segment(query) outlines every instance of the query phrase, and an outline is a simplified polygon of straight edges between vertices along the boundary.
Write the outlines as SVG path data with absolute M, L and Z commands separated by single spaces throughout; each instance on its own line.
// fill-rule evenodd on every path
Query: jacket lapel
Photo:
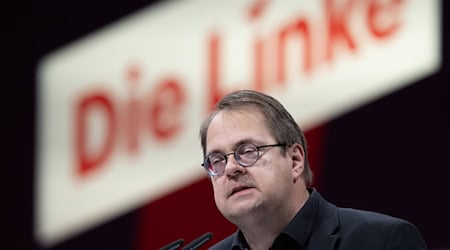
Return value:
M 336 249 L 338 245 L 337 246 L 338 240 L 338 236 L 336 235 L 328 235 L 323 233 L 319 233 L 315 235 L 314 239 L 311 239 L 310 246 L 309 244 L 308 250 L 329 250 Z
M 334 205 L 326 201 L 319 193 L 314 190 L 313 195 L 319 198 L 319 204 L 318 213 L 312 234 L 309 242 L 308 250 L 328 250 L 337 249 L 339 242 L 339 215 L 338 208 Z

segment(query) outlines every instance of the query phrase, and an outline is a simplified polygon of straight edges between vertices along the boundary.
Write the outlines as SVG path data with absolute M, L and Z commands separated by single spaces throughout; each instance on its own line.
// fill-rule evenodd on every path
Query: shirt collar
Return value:
M 304 205 L 289 224 L 285 228 L 282 233 L 287 235 L 298 242 L 302 246 L 307 245 L 308 240 L 311 234 L 315 220 L 317 216 L 319 208 L 319 199 L 317 191 L 314 189 L 308 189 L 310 195 L 308 199 Z
M 232 245 L 232 250 L 238 250 L 249 249 L 249 247 L 241 231 L 239 229 L 235 234 L 233 238 Z
M 285 234 L 293 239 L 302 246 L 306 246 L 310 235 L 318 212 L 319 204 L 319 195 L 315 189 L 307 189 L 310 194 L 308 199 L 303 206 L 291 221 L 285 228 L 281 234 Z M 248 245 L 241 231 L 239 230 L 235 234 L 233 238 L 232 245 L 232 249 L 249 249 Z

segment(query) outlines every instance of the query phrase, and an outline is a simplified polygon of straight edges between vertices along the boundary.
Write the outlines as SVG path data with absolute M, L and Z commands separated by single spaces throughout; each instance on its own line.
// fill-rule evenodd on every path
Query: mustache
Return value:
M 252 188 L 256 188 L 256 186 L 254 182 L 248 179 L 241 179 L 239 180 L 234 182 L 230 184 L 228 188 L 226 193 L 227 197 L 229 197 L 233 195 L 235 193 L 241 191 L 245 189 Z

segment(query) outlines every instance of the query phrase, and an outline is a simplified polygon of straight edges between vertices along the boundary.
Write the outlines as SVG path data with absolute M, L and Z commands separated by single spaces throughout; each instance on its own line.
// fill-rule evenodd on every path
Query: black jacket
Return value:
M 410 250 L 421 249 L 428 249 L 420 233 L 414 225 L 405 220 L 374 212 L 358 210 L 346 208 L 339 208 L 325 200 L 316 190 L 312 190 L 309 200 L 287 227 L 291 229 L 291 231 L 285 233 L 299 242 L 298 247 L 289 247 L 289 249 L 328 250 L 334 249 L 349 250 L 371 250 L 406 249 Z M 313 201 L 317 204 L 306 209 L 311 209 L 318 210 L 313 213 L 315 218 L 311 219 L 311 226 L 308 230 L 306 240 L 301 242 L 292 230 L 292 228 L 297 228 L 302 227 L 299 214 Z M 239 237 L 240 233 L 239 231 L 209 248 L 213 250 L 232 249 L 245 249 L 245 245 Z

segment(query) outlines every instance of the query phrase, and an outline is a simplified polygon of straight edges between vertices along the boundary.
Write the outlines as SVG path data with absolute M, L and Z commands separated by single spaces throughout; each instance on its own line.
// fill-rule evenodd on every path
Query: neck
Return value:
M 248 216 L 245 221 L 238 224 L 238 225 L 251 249 L 269 249 L 272 245 L 275 239 L 280 235 L 283 230 L 300 210 L 303 207 L 309 196 L 309 193 L 306 189 L 296 197 L 295 202 L 291 202 L 292 206 L 276 206 L 274 210 L 256 213 L 251 216 Z

